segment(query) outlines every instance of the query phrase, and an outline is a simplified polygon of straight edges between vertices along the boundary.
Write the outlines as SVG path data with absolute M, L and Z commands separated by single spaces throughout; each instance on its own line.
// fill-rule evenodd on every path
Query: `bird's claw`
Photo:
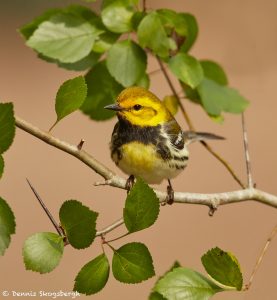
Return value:
M 126 187 L 125 185 L 127 192 L 128 194 L 129 192 L 133 186 L 135 181 L 135 179 L 134 175 L 130 175 L 126 182 Z
M 170 182 L 169 180 L 169 185 L 167 187 L 167 191 L 166 204 L 172 205 L 174 202 L 174 191 Z

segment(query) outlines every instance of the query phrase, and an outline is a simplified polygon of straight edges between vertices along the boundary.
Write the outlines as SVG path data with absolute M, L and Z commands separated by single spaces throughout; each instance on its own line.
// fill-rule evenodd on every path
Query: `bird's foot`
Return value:
M 127 190 L 127 193 L 129 193 L 129 192 L 133 186 L 134 185 L 135 179 L 134 175 L 130 175 L 126 182 L 126 186 L 125 186 Z
M 171 184 L 170 180 L 168 180 L 167 192 L 166 203 L 167 204 L 172 205 L 174 202 L 174 191 Z

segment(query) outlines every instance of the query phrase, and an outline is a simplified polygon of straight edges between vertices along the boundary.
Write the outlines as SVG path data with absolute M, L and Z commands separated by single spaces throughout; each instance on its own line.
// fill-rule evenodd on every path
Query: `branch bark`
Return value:
M 107 226 L 101 230 L 97 231 L 96 236 L 102 236 L 112 231 L 123 224 L 124 224 L 124 222 L 123 218 L 120 218 L 120 219 L 112 223 L 111 225 Z
M 78 145 L 72 145 L 57 138 L 47 132 L 43 131 L 27 122 L 17 117 L 16 118 L 16 126 L 28 133 L 34 136 L 48 144 L 57 148 L 77 158 L 105 179 L 105 185 L 109 185 L 118 188 L 125 189 L 126 184 L 126 180 L 118 176 L 108 168 L 97 160 L 91 155 L 82 149 L 78 149 Z M 214 209 L 222 205 L 241 202 L 249 200 L 255 201 L 277 208 L 277 196 L 265 192 L 254 188 L 248 188 L 246 189 L 228 192 L 208 194 L 175 192 L 174 199 L 176 203 L 198 204 L 207 206 Z M 168 194 L 159 190 L 154 190 L 161 202 L 164 202 Z M 115 225 L 113 224 L 109 226 Z

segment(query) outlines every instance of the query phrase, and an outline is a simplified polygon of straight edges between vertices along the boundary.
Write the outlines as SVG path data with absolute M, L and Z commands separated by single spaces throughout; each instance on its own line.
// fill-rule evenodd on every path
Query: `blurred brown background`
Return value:
M 125 192 L 109 187 L 94 187 L 93 183 L 102 179 L 76 159 L 40 141 L 18 129 L 14 143 L 5 156 L 6 167 L 4 176 L 0 183 L 0 195 L 7 200 L 15 212 L 17 224 L 17 234 L 12 237 L 12 242 L 4 257 L 0 257 L 0 291 L 71 291 L 76 274 L 84 264 L 100 253 L 101 249 L 99 239 L 87 250 L 78 251 L 67 246 L 59 267 L 49 274 L 41 275 L 25 270 L 21 254 L 22 244 L 26 238 L 36 232 L 53 231 L 52 226 L 27 185 L 25 177 L 30 179 L 56 218 L 61 204 L 68 199 L 78 199 L 100 213 L 98 224 L 99 229 L 121 217 L 125 196 Z M 277 194 L 276 174 L 277 170 L 276 110 L 277 38 L 277 2 L 273 0 L 240 0 L 227 1 L 217 0 L 203 1 L 197 0 L 169 1 L 147 0 L 148 8 L 170 8 L 194 14 L 199 22 L 200 34 L 192 53 L 199 58 L 214 59 L 223 65 L 229 77 L 230 85 L 239 89 L 252 103 L 246 113 L 254 178 L 258 187 L 273 194 Z M 206 207 L 191 205 L 177 205 L 162 207 L 159 219 L 153 227 L 114 243 L 118 247 L 126 242 L 139 241 L 147 244 L 153 256 L 157 276 L 168 269 L 176 258 L 185 266 L 204 272 L 200 259 L 201 255 L 210 248 L 216 246 L 233 252 L 240 261 L 245 281 L 249 278 L 257 257 L 269 233 L 276 223 L 276 210 L 258 203 L 248 202 L 221 207 L 211 219 Z M 4 0 L 0 2 L 1 37 L 0 60 L 0 101 L 13 101 L 17 115 L 43 129 L 48 129 L 55 120 L 54 101 L 56 91 L 62 82 L 73 77 L 76 73 L 65 71 L 36 58 L 35 53 L 25 46 L 16 29 L 39 14 L 46 8 L 65 5 L 79 1 Z M 191 146 L 191 157 L 189 167 L 173 183 L 176 191 L 199 192 L 208 193 L 234 190 L 240 188 L 222 166 L 198 143 Z M 86 140 L 85 149 L 113 170 L 118 171 L 110 159 L 108 144 L 115 119 L 107 122 L 92 122 L 85 116 L 78 112 L 71 115 L 57 125 L 52 134 L 76 145 L 82 137 Z M 185 103 L 197 129 L 217 133 L 228 138 L 223 142 L 214 142 L 214 146 L 231 164 L 241 178 L 246 181 L 240 116 L 227 115 L 224 125 L 214 124 L 197 105 Z M 227 293 L 215 295 L 214 299 L 277 299 L 276 285 L 277 265 L 277 240 L 274 239 L 254 280 L 251 290 L 245 293 Z M 116 282 L 111 275 L 105 290 L 92 297 L 96 299 L 146 299 L 156 277 L 138 285 L 126 285 Z M 151 90 L 161 97 L 171 93 L 161 73 L 152 76 Z M 157 69 L 156 63 L 150 60 L 149 70 Z M 177 118 L 185 130 L 186 125 L 179 113 Z M 123 228 L 111 234 L 111 237 L 123 232 Z

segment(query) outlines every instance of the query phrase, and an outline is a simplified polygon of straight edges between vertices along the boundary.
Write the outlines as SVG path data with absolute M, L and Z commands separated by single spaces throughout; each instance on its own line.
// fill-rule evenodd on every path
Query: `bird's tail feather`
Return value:
M 221 136 L 215 134 L 204 132 L 184 131 L 185 143 L 188 144 L 189 144 L 196 141 L 213 140 L 224 140 L 225 138 Z

